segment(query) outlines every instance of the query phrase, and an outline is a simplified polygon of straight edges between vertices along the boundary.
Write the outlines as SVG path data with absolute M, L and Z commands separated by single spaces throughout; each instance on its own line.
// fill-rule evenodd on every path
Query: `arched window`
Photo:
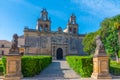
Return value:
M 71 33 L 72 29 L 72 28 L 70 28 L 69 30 Z
M 48 30 L 48 25 L 46 23 L 45 28 L 45 32 L 49 31 Z
M 72 33 L 72 28 L 69 28 L 69 32 Z
M 43 30 L 43 26 L 41 25 L 40 24 L 39 31 L 42 31 Z
M 48 28 L 48 25 L 46 23 L 46 28 Z
M 5 47 L 3 43 L 1 46 L 3 49 Z
M 47 14 L 43 14 L 43 20 L 46 21 L 47 19 Z
M 76 31 L 76 28 L 74 28 L 73 32 L 75 35 Z
M 72 23 L 73 24 L 75 24 L 75 20 L 73 18 Z
M 71 27 L 69 30 L 72 31 Z

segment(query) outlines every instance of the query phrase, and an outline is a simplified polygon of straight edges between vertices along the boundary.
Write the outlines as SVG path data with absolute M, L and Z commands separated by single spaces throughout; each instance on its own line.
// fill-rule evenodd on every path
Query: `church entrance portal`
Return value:
M 56 57 L 58 60 L 63 59 L 63 50 L 60 48 L 57 49 Z

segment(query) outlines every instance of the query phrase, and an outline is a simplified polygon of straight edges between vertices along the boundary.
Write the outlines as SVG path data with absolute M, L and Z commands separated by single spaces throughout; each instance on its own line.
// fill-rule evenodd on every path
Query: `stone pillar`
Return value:
M 95 79 L 111 79 L 112 78 L 110 74 L 109 73 L 109 57 L 107 56 L 96 56 L 98 57 L 94 57 L 93 60 L 93 72 L 91 77 Z
M 6 74 L 4 80 L 21 80 L 22 75 L 21 72 L 21 56 L 18 54 L 8 54 L 10 55 L 6 55 L 6 61 L 7 59 L 6 64 Z
M 109 73 L 109 58 L 106 53 L 105 50 L 104 45 L 103 45 L 100 37 L 99 34 L 96 38 L 96 48 L 95 53 L 93 59 L 93 72 L 91 76 L 91 78 L 98 79 L 108 79 L 106 80 L 111 79 L 112 79 L 111 75 Z

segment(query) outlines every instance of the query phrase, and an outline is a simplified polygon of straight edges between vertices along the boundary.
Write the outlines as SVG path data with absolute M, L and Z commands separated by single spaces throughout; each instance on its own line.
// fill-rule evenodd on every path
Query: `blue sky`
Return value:
M 100 23 L 104 18 L 109 17 L 116 16 L 114 15 L 120 14 L 120 0 L 0 0 L 0 40 L 11 40 L 14 33 L 16 33 L 19 35 L 23 35 L 24 33 L 23 31 L 25 26 L 29 26 L 29 28 L 31 28 L 35 29 L 36 27 L 36 22 L 39 17 L 40 17 L 40 13 L 42 9 L 42 8 L 46 8 L 49 14 L 49 17 L 51 17 L 51 22 L 52 20 L 51 27 L 52 31 L 56 31 L 58 27 L 59 26 L 60 26 L 64 29 L 65 29 L 69 18 L 72 13 L 74 13 L 75 14 L 77 18 L 77 22 L 79 25 L 79 33 L 82 34 L 83 34 L 96 31 L 97 30 L 100 28 Z

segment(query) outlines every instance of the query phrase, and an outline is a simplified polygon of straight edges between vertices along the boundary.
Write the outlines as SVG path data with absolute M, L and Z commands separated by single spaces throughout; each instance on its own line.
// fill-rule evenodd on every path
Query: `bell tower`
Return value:
M 76 17 L 73 13 L 70 17 L 70 20 L 69 18 L 67 26 L 68 30 L 68 33 L 71 34 L 78 34 L 78 24 L 76 22 Z
M 50 17 L 48 20 L 48 13 L 46 9 L 44 7 L 42 11 L 41 10 L 41 15 L 37 22 L 36 30 L 40 32 L 50 32 L 51 31 L 50 24 L 51 24 Z

